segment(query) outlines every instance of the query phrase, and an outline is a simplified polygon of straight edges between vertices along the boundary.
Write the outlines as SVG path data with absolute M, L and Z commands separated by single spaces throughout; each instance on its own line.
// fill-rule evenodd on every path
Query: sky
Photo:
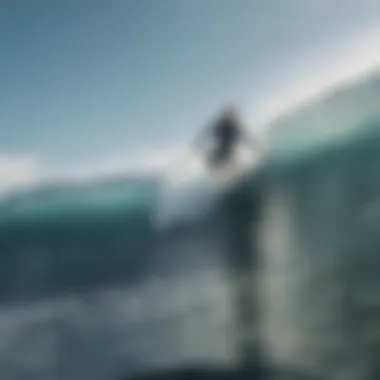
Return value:
M 0 188 L 16 184 L 28 183 L 44 177 L 86 173 L 105 173 L 108 169 L 153 166 L 165 163 L 211 119 L 225 103 L 232 102 L 239 104 L 248 121 L 254 124 L 269 118 L 336 81 L 357 76 L 380 62 L 380 2 L 376 0 L 348 1 L 344 0 L 114 0 L 5 0 L 0 2 Z

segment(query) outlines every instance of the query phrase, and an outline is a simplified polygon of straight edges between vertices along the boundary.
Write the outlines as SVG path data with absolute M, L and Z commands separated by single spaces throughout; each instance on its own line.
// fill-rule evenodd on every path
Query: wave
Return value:
M 89 222 L 95 219 L 100 219 L 120 215 L 125 217 L 132 216 L 137 212 L 146 212 L 151 211 L 158 192 L 159 182 L 156 177 L 136 178 L 127 177 L 108 180 L 90 182 L 82 184 L 74 183 L 59 183 L 39 186 L 32 190 L 28 190 L 16 193 L 2 199 L 0 206 L 0 224 L 3 228 L 12 224 L 19 226 L 28 221 L 32 224 L 42 223 L 48 224 L 58 221 L 69 220 L 71 224 L 79 219 L 85 219 Z
M 338 89 L 276 121 L 273 125 L 271 143 L 266 170 L 268 176 L 266 199 L 263 216 L 264 286 L 265 309 L 263 313 L 263 328 L 268 357 L 281 366 L 306 370 L 315 378 L 346 378 L 353 372 L 355 378 L 375 379 L 380 371 L 377 358 L 379 338 L 372 333 L 379 328 L 379 302 L 374 296 L 379 288 L 378 252 L 380 243 L 377 231 L 380 219 L 379 204 L 380 179 L 379 175 L 380 101 L 380 74 L 376 73 L 355 83 Z
M 380 73 L 376 71 L 359 79 L 355 82 L 343 85 L 306 102 L 301 106 L 272 121 L 268 127 L 271 148 L 269 153 L 270 159 L 276 157 L 281 160 L 287 157 L 300 156 L 304 157 L 325 149 L 330 146 L 340 145 L 359 136 L 363 136 L 376 130 L 380 116 L 379 102 L 380 98 Z

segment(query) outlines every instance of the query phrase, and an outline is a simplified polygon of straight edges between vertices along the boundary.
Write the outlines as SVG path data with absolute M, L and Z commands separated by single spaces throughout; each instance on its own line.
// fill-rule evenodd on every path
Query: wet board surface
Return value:
M 234 163 L 230 165 L 227 165 L 220 169 L 214 171 L 212 175 L 214 184 L 220 187 L 223 192 L 231 189 L 246 178 L 248 175 L 251 176 L 259 169 L 264 161 L 264 152 L 262 152 L 253 159 L 252 161 L 244 163 Z

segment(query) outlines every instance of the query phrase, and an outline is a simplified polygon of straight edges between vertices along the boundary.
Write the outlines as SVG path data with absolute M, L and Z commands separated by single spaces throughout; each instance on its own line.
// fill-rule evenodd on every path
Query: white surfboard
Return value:
M 213 170 L 212 175 L 215 183 L 224 190 L 229 188 L 238 182 L 247 172 L 252 171 L 258 168 L 263 161 L 264 157 L 264 150 L 259 153 L 255 152 L 254 157 L 251 155 L 247 156 L 245 160 L 237 159 L 232 160 L 227 164 L 217 169 Z

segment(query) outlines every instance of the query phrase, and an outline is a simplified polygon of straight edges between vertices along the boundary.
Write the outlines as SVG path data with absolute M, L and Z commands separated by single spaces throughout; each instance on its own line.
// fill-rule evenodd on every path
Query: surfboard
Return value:
M 216 185 L 218 185 L 222 190 L 227 190 L 242 180 L 244 176 L 253 171 L 257 170 L 262 163 L 264 159 L 264 152 L 256 153 L 254 158 L 252 158 L 246 162 L 242 162 L 238 160 L 232 160 L 227 164 L 217 169 L 213 169 L 211 175 Z

